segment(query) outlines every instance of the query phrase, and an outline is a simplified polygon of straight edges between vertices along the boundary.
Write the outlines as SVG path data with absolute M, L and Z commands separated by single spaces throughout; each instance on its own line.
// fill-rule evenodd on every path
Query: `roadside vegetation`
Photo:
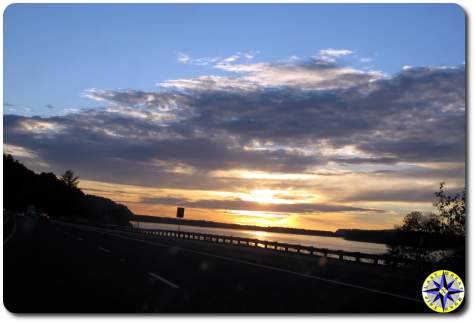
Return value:
M 37 174 L 9 155 L 3 154 L 4 170 L 4 208 L 9 211 L 19 213 L 34 212 L 38 214 L 46 214 L 50 217 L 54 218 L 94 224 L 106 224 L 129 225 L 129 221 L 133 216 L 132 212 L 125 206 L 114 202 L 109 199 L 93 195 L 86 194 L 78 187 L 79 179 L 70 169 L 58 178 L 54 173 L 43 173 Z
M 445 184 L 441 183 L 438 191 L 434 193 L 434 202 L 435 212 L 425 214 L 421 212 L 417 211 L 410 212 L 405 216 L 401 225 L 397 227 L 394 237 L 389 242 L 391 255 L 400 258 L 405 258 L 433 262 L 453 268 L 455 268 L 460 272 L 465 270 L 466 216 L 466 190 L 453 194 L 449 194 L 445 189 Z

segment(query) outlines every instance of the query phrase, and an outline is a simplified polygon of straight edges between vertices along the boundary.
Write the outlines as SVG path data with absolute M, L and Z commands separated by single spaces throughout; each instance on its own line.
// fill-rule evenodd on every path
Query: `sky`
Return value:
M 409 210 L 432 211 L 432 194 L 443 180 L 451 192 L 465 187 L 465 17 L 462 8 L 452 4 L 370 5 L 213 5 L 62 5 L 17 4 L 8 6 L 4 14 L 4 149 L 36 171 L 52 171 L 58 174 L 72 168 L 81 179 L 80 187 L 88 193 L 105 196 L 127 205 L 134 213 L 174 217 L 176 206 L 185 206 L 189 218 L 235 223 L 335 230 L 339 228 L 393 228 Z

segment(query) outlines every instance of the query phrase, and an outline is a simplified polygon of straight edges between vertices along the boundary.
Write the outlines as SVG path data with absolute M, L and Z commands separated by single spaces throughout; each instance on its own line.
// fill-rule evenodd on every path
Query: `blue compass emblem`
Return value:
M 433 273 L 427 277 L 423 284 L 422 293 L 424 301 L 431 309 L 437 312 L 444 313 L 450 312 L 459 307 L 463 300 L 465 291 L 463 283 L 459 276 L 452 272 L 447 270 L 440 270 Z

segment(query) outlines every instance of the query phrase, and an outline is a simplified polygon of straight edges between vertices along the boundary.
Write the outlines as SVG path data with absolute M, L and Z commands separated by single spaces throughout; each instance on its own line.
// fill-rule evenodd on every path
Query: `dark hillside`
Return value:
M 44 212 L 54 218 L 60 218 L 92 223 L 111 224 L 128 225 L 128 221 L 133 215 L 131 211 L 125 206 L 114 202 L 106 198 L 85 194 L 78 188 L 67 185 L 52 173 L 45 173 L 37 174 L 26 167 L 10 155 L 3 155 L 4 169 L 3 168 L 4 179 L 3 183 L 4 191 L 4 208 L 9 211 L 24 212 L 32 205 L 39 212 Z

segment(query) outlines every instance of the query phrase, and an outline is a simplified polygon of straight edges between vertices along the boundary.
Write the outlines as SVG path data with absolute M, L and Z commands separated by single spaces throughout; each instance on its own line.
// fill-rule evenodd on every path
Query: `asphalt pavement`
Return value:
M 136 233 L 130 233 L 53 221 L 45 222 L 29 217 L 17 217 L 16 232 L 4 246 L 4 303 L 7 309 L 16 313 L 265 313 L 386 313 L 429 312 L 422 302 L 420 291 L 422 282 L 427 273 L 365 264 L 349 263 L 342 261 L 302 255 L 291 255 L 273 251 L 237 246 L 220 245 L 207 242 L 151 237 Z

